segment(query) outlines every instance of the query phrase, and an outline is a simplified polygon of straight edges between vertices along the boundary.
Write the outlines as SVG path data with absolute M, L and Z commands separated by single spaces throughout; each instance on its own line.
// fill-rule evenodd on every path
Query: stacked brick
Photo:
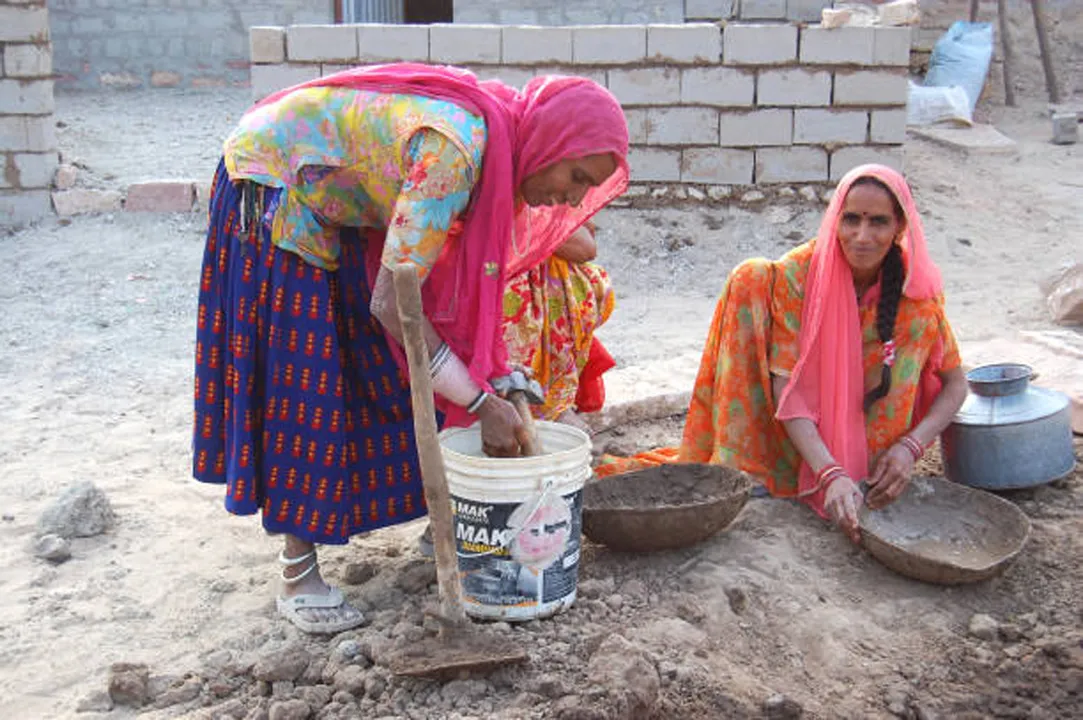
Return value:
M 58 161 L 54 119 L 54 100 L 48 14 L 44 0 L 0 0 L 0 162 L 4 170 L 0 178 L 0 227 L 14 227 L 42 217 L 51 212 L 50 187 Z
M 250 29 L 253 94 L 258 99 L 276 90 L 357 64 L 409 60 L 468 66 L 480 74 L 518 86 L 539 73 L 558 72 L 588 76 L 609 87 L 625 108 L 633 146 L 630 159 L 634 182 L 735 185 L 823 182 L 837 179 L 854 165 L 874 161 L 902 167 L 910 38 L 908 28 L 851 27 L 830 29 L 793 23 L 730 23 L 723 28 L 713 24 L 546 27 L 453 25 L 364 25 L 256 27 Z

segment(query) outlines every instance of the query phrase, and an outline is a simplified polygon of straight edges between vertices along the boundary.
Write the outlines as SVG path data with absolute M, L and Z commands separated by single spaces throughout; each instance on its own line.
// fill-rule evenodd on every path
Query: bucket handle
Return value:
M 509 528 L 509 532 L 506 540 L 499 545 L 490 550 L 478 553 L 465 553 L 457 551 L 457 556 L 461 558 L 478 558 L 492 555 L 509 547 L 513 538 L 517 537 L 523 529 L 522 525 Z M 541 506 L 552 490 L 554 484 L 551 480 L 546 482 L 542 490 L 537 496 L 534 505 L 529 512 L 525 516 L 524 522 L 528 522 Z

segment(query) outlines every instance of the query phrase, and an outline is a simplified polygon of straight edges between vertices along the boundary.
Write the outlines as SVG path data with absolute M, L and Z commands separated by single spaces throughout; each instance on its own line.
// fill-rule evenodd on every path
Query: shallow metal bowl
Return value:
M 982 581 L 1001 573 L 1021 551 L 1029 538 L 1030 519 L 1014 504 L 990 493 L 970 488 L 937 477 L 915 477 L 898 500 L 877 512 L 864 507 L 859 515 L 863 545 L 879 562 L 902 575 L 929 583 L 951 585 Z
M 608 477 L 585 486 L 583 505 L 583 532 L 590 539 L 617 551 L 648 552 L 685 548 L 703 541 L 727 527 L 737 516 L 748 500 L 752 487 L 751 479 L 743 472 L 722 466 L 699 464 L 667 464 L 661 466 Z

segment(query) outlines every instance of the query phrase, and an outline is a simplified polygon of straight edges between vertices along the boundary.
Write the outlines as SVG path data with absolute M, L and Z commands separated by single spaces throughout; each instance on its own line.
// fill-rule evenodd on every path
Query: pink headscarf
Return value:
M 923 228 L 910 190 L 903 176 L 891 168 L 880 165 L 864 165 L 851 170 L 840 182 L 822 220 L 805 284 L 798 361 L 779 401 L 776 417 L 781 420 L 805 417 L 816 423 L 822 438 L 836 460 L 856 482 L 868 475 L 868 456 L 863 405 L 864 389 L 861 328 L 852 274 L 838 239 L 838 229 L 847 195 L 856 180 L 868 177 L 877 179 L 890 189 L 906 215 L 906 229 L 900 242 L 905 272 L 903 295 L 913 299 L 927 299 L 939 296 L 942 291 L 941 277 L 927 250 Z M 807 493 L 815 487 L 815 478 L 807 464 L 802 464 L 799 479 L 799 493 Z M 823 516 L 824 491 L 809 494 L 804 500 Z
M 269 104 L 302 87 L 329 86 L 424 96 L 444 100 L 481 116 L 487 128 L 487 143 L 480 176 L 465 214 L 461 239 L 447 245 L 422 288 L 425 313 L 440 336 L 466 362 L 474 381 L 487 388 L 489 379 L 508 372 L 502 329 L 504 280 L 510 273 L 540 263 L 583 222 L 626 189 L 629 176 L 627 157 L 629 140 L 625 117 L 619 103 L 609 91 L 590 80 L 578 77 L 546 76 L 533 79 L 520 92 L 497 81 L 479 82 L 473 74 L 457 68 L 409 63 L 399 63 L 350 69 L 298 85 L 267 97 L 259 105 Z M 603 184 L 588 191 L 579 207 L 532 208 L 516 217 L 516 193 L 524 178 L 559 160 L 611 152 L 618 168 Z M 471 420 L 460 408 L 441 403 L 449 424 L 465 424 Z M 370 277 L 378 270 L 378 257 L 371 246 L 367 255 Z

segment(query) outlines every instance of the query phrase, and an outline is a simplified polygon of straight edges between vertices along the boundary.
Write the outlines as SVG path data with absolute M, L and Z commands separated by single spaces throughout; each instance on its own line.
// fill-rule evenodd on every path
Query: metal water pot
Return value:
M 970 393 L 953 421 L 941 436 L 941 452 L 946 478 L 970 486 L 993 490 L 1018 489 L 1044 484 L 1065 476 L 1073 470 L 1075 464 L 1070 417 L 1070 400 L 1065 394 L 1053 390 L 1029 386 L 1034 374 L 1030 366 L 1019 364 L 995 364 L 977 367 L 966 374 Z

